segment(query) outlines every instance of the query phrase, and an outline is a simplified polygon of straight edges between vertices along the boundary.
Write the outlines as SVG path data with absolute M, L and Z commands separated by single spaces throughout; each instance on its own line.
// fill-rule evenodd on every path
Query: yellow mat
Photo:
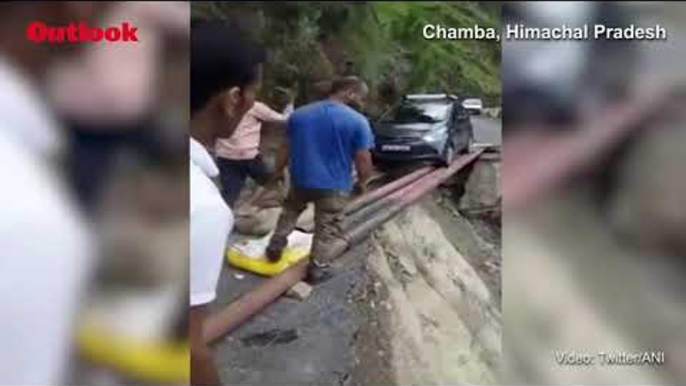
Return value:
M 190 384 L 190 352 L 188 344 L 184 343 L 156 342 L 141 342 L 127 337 L 117 336 L 106 329 L 87 323 L 80 325 L 77 335 L 78 346 L 82 355 L 91 362 L 113 369 L 133 378 L 154 384 Z
M 279 274 L 291 266 L 295 264 L 309 255 L 309 248 L 303 247 L 286 247 L 282 253 L 281 258 L 277 263 L 273 263 L 267 260 L 265 256 L 249 256 L 235 249 L 229 249 L 226 254 L 228 262 L 233 266 L 244 270 L 250 272 L 265 276 L 274 276 Z

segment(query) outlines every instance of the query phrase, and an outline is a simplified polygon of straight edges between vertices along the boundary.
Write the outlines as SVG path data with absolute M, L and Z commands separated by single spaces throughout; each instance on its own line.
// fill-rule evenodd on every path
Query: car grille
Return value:
M 414 135 L 392 136 L 376 136 L 376 140 L 379 142 L 389 143 L 414 141 L 418 140 L 422 138 L 420 134 L 416 134 Z

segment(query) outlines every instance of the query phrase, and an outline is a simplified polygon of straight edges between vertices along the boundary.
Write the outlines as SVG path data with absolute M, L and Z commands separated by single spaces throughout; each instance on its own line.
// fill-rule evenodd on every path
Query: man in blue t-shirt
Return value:
M 367 86 L 359 77 L 349 76 L 335 80 L 332 84 L 331 93 L 328 99 L 307 105 L 295 111 L 288 120 L 288 132 L 290 151 L 291 188 L 273 236 L 267 249 L 267 257 L 272 261 L 278 261 L 283 249 L 287 244 L 287 237 L 294 229 L 298 218 L 310 201 L 315 205 L 315 229 L 307 280 L 314 284 L 327 278 L 331 275 L 327 268 L 330 257 L 326 253 L 338 238 L 338 229 L 335 223 L 336 218 L 345 205 L 348 197 L 353 188 L 352 167 L 354 163 L 358 179 L 356 190 L 363 192 L 372 173 L 371 149 L 374 145 L 374 139 L 367 119 L 355 110 L 363 107 L 368 90 Z

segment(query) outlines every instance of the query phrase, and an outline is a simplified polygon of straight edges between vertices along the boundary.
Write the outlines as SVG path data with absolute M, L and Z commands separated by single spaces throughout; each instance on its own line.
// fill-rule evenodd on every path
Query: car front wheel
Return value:
M 454 144 L 450 143 L 446 145 L 446 148 L 444 152 L 444 157 L 443 161 L 446 166 L 451 164 L 454 158 L 455 148 Z

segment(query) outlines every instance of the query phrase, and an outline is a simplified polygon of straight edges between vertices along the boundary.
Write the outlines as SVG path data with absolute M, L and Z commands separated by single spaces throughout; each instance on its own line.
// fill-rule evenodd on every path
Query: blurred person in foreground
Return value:
M 215 23 L 198 21 L 192 24 L 191 72 L 190 183 L 190 219 L 191 223 L 190 292 L 191 376 L 193 385 L 215 385 L 221 383 L 210 349 L 205 342 L 202 333 L 208 306 L 216 297 L 216 289 L 222 265 L 226 241 L 233 225 L 233 214 L 211 179 L 218 177 L 219 170 L 208 152 L 220 137 L 230 137 L 245 113 L 252 108 L 259 83 L 264 53 L 256 47 L 239 36 L 231 28 Z
M 294 229 L 300 215 L 306 208 L 308 203 L 313 202 L 315 207 L 315 230 L 308 268 L 307 280 L 315 285 L 329 278 L 332 274 L 328 268 L 331 258 L 328 251 L 339 236 L 336 218 L 347 202 L 348 197 L 353 188 L 352 167 L 354 163 L 358 178 L 357 190 L 364 191 L 373 171 L 370 149 L 374 147 L 374 140 L 368 120 L 354 109 L 363 109 L 368 90 L 366 83 L 358 77 L 346 76 L 335 80 L 332 84 L 329 98 L 300 108 L 293 112 L 288 121 L 288 135 L 291 187 L 275 230 L 266 251 L 269 261 L 279 261 L 283 250 L 287 245 L 287 237 Z
M 72 149 L 68 162 L 68 171 L 72 186 L 80 202 L 88 211 L 98 207 L 105 186 L 110 178 L 116 155 L 126 147 L 133 147 L 145 153 L 155 155 L 162 151 L 163 146 L 155 116 L 159 97 L 156 92 L 162 71 L 165 43 L 174 38 L 187 39 L 189 31 L 190 4 L 186 2 L 152 1 L 126 1 L 113 4 L 99 25 L 105 27 L 119 25 L 124 21 L 136 28 L 138 41 L 134 43 L 90 44 L 83 53 L 55 66 L 49 75 L 49 95 L 52 103 L 69 130 L 69 138 Z
M 0 194 L 0 308 L 2 315 L 0 334 L 0 384 L 55 384 L 63 382 L 71 354 L 73 322 L 93 264 L 92 242 L 88 231 L 58 175 L 58 158 L 63 150 L 62 133 L 44 103 L 41 93 L 46 68 L 56 61 L 62 60 L 65 53 L 79 47 L 75 45 L 34 44 L 25 37 L 26 26 L 32 21 L 42 21 L 50 25 L 64 25 L 74 20 L 89 21 L 102 10 L 103 5 L 87 2 L 10 2 L 0 5 L 0 180 L 4 182 Z
M 263 190 L 263 186 L 272 181 L 274 173 L 264 161 L 259 149 L 263 123 L 269 123 L 276 124 L 280 127 L 285 127 L 287 116 L 273 110 L 264 103 L 256 101 L 254 105 L 244 116 L 231 137 L 218 139 L 215 148 L 216 156 L 219 169 L 223 197 L 228 205 L 233 208 L 236 201 L 239 197 L 245 181 L 248 175 L 261 186 L 244 204 L 244 208 L 248 209 L 254 199 L 258 198 Z

